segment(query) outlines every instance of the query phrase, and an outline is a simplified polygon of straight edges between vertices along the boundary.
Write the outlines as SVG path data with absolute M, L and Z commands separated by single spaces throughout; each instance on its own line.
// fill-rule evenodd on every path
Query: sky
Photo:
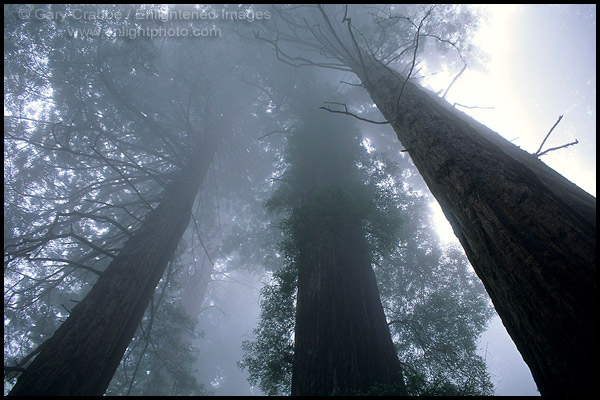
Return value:
M 467 70 L 453 86 L 447 98 L 451 102 L 494 109 L 461 109 L 531 154 L 535 153 L 560 114 L 564 116 L 545 144 L 543 150 L 579 140 L 579 144 L 555 151 L 541 157 L 542 161 L 591 194 L 596 196 L 596 5 L 542 5 L 503 5 L 477 6 L 489 13 L 489 18 L 473 41 L 490 56 L 484 72 Z M 499 319 L 495 317 L 480 341 L 480 351 L 485 357 L 496 388 L 496 395 L 539 395 L 529 370 Z M 444 242 L 457 241 L 438 204 L 432 205 L 439 235 Z M 453 78 L 452 74 L 437 74 L 424 84 L 436 91 L 446 87 Z

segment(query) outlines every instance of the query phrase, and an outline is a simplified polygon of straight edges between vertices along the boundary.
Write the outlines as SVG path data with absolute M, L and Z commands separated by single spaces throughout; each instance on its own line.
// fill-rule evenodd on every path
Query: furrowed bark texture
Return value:
M 542 395 L 592 394 L 595 388 L 596 336 L 596 267 L 595 198 L 573 184 L 533 156 L 521 150 L 500 136 L 409 81 L 404 87 L 402 97 L 397 100 L 405 79 L 373 61 L 367 74 L 357 73 L 379 109 L 392 126 L 445 213 L 475 270 L 485 286 L 503 323 L 529 367 Z
M 401 367 L 390 334 L 381 303 L 374 273 L 371 268 L 369 248 L 360 224 L 345 224 L 334 232 L 325 227 L 315 227 L 314 240 L 317 245 L 305 250 L 313 253 L 309 257 L 317 262 L 301 263 L 299 268 L 298 293 L 296 313 L 295 348 L 291 395 L 330 395 L 335 392 L 341 394 L 353 391 L 366 392 L 376 384 L 385 385 L 394 385 L 402 390 L 404 386 Z
M 104 394 L 141 320 L 155 289 L 189 222 L 192 204 L 212 157 L 191 163 L 166 189 L 161 203 L 148 215 L 139 229 L 126 243 L 120 253 L 98 279 L 86 297 L 74 308 L 69 316 L 50 339 L 43 344 L 43 348 L 27 369 L 19 378 L 9 395 L 59 395 L 64 396 Z

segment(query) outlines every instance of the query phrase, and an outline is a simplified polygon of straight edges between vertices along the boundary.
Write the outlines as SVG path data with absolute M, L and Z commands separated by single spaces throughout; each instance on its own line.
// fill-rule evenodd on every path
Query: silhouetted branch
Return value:
M 421 20 L 418 26 L 415 34 L 414 45 L 414 50 L 411 64 L 410 68 L 402 85 L 396 103 L 396 109 L 400 109 L 399 108 L 400 99 L 403 93 L 406 84 L 410 78 L 416 63 L 416 60 L 419 43 L 419 39 L 421 31 L 423 24 L 430 14 L 434 10 L 435 6 L 432 6 Z M 414 26 L 415 24 L 407 18 Z
M 82 269 L 93 273 L 99 276 L 104 272 L 97 270 L 82 263 L 65 259 L 53 257 L 31 257 L 26 260 L 33 261 L 40 261 L 59 262 L 67 264 L 73 267 Z
M 360 120 L 363 121 L 375 124 L 389 124 L 394 121 L 375 121 L 365 118 L 359 116 L 353 113 L 349 112 L 346 104 L 337 102 L 325 102 L 325 104 L 332 104 L 339 105 L 344 107 L 344 111 L 336 110 L 326 107 L 320 107 L 318 108 L 332 113 L 336 113 L 348 115 Z
M 360 87 L 364 87 L 364 84 L 360 83 L 359 84 L 343 81 L 339 81 L 340 83 L 349 85 L 350 86 Z
M 298 128 L 294 125 L 284 130 L 275 130 L 268 133 L 258 138 L 257 140 L 261 140 L 273 134 L 278 133 L 287 133 L 293 129 L 297 129 Z
M 92 147 L 92 150 L 100 157 L 106 162 L 106 164 L 116 171 L 129 186 L 135 191 L 138 196 L 146 205 L 150 210 L 154 210 L 152 206 L 142 195 L 128 178 L 114 165 L 101 153 L 94 147 Z
M 7 377 L 11 373 L 22 373 L 27 369 L 24 366 L 27 362 L 40 352 L 46 341 L 45 341 L 32 351 L 14 366 L 10 366 L 4 365 L 4 372 L 5 380 L 15 378 L 16 374 L 11 377 Z
M 569 146 L 574 145 L 579 143 L 577 139 L 574 142 L 568 143 L 564 145 L 548 149 L 543 152 L 539 153 L 536 152 L 534 155 L 538 157 L 539 157 L 548 153 L 551 151 L 557 150 L 563 148 L 565 148 Z
M 463 67 L 456 77 L 454 78 L 444 93 L 442 97 L 444 99 L 445 99 L 449 91 L 453 85 L 462 74 L 463 74 L 467 67 L 467 66 L 466 62 Z
M 26 370 L 26 368 L 13 366 L 6 366 L 5 364 L 4 369 L 6 375 L 6 373 L 15 372 L 25 372 Z
M 455 102 L 453 105 L 453 107 L 459 106 L 464 108 L 475 109 L 495 109 L 495 107 L 491 107 L 473 106 L 469 106 L 465 105 Z
M 544 139 L 541 144 L 539 148 L 534 154 L 535 155 L 539 157 L 543 146 L 550 135 L 555 128 L 562 119 L 563 117 L 563 115 L 559 115 L 559 118 L 549 131 Z

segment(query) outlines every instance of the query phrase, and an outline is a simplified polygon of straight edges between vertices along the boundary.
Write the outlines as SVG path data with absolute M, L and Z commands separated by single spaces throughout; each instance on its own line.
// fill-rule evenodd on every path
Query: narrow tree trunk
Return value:
M 99 278 L 86 297 L 74 308 L 69 316 L 50 339 L 43 344 L 43 348 L 27 369 L 19 378 L 9 395 L 103 395 L 110 382 L 115 371 L 141 320 L 155 289 L 189 222 L 193 202 L 213 155 L 202 160 L 195 160 L 168 186 L 158 207 L 149 213 L 139 230 L 130 238 L 118 255 Z
M 529 367 L 542 395 L 592 394 L 596 385 L 596 264 L 595 199 L 547 166 L 534 156 L 521 150 L 492 131 L 420 88 L 373 61 L 367 74 L 357 73 L 385 118 L 389 121 L 449 220 L 471 263 L 484 284 L 506 328 Z
M 396 385 L 396 390 L 405 391 L 400 363 L 389 332 L 379 295 L 374 273 L 371 268 L 369 249 L 361 225 L 338 221 L 339 227 L 333 231 L 327 227 L 314 227 L 314 246 L 306 248 L 299 262 L 298 294 L 296 312 L 295 347 L 291 395 L 330 395 L 335 392 L 340 394 L 358 391 L 365 393 L 375 385 Z

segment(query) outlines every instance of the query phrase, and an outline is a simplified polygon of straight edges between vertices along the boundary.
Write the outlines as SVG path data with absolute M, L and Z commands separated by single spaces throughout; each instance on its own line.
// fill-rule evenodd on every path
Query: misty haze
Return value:
M 596 5 L 316 5 L 121 5 L 7 4 L 4 9 L 4 395 L 224 396 L 371 395 L 405 396 L 592 395 L 596 388 Z

